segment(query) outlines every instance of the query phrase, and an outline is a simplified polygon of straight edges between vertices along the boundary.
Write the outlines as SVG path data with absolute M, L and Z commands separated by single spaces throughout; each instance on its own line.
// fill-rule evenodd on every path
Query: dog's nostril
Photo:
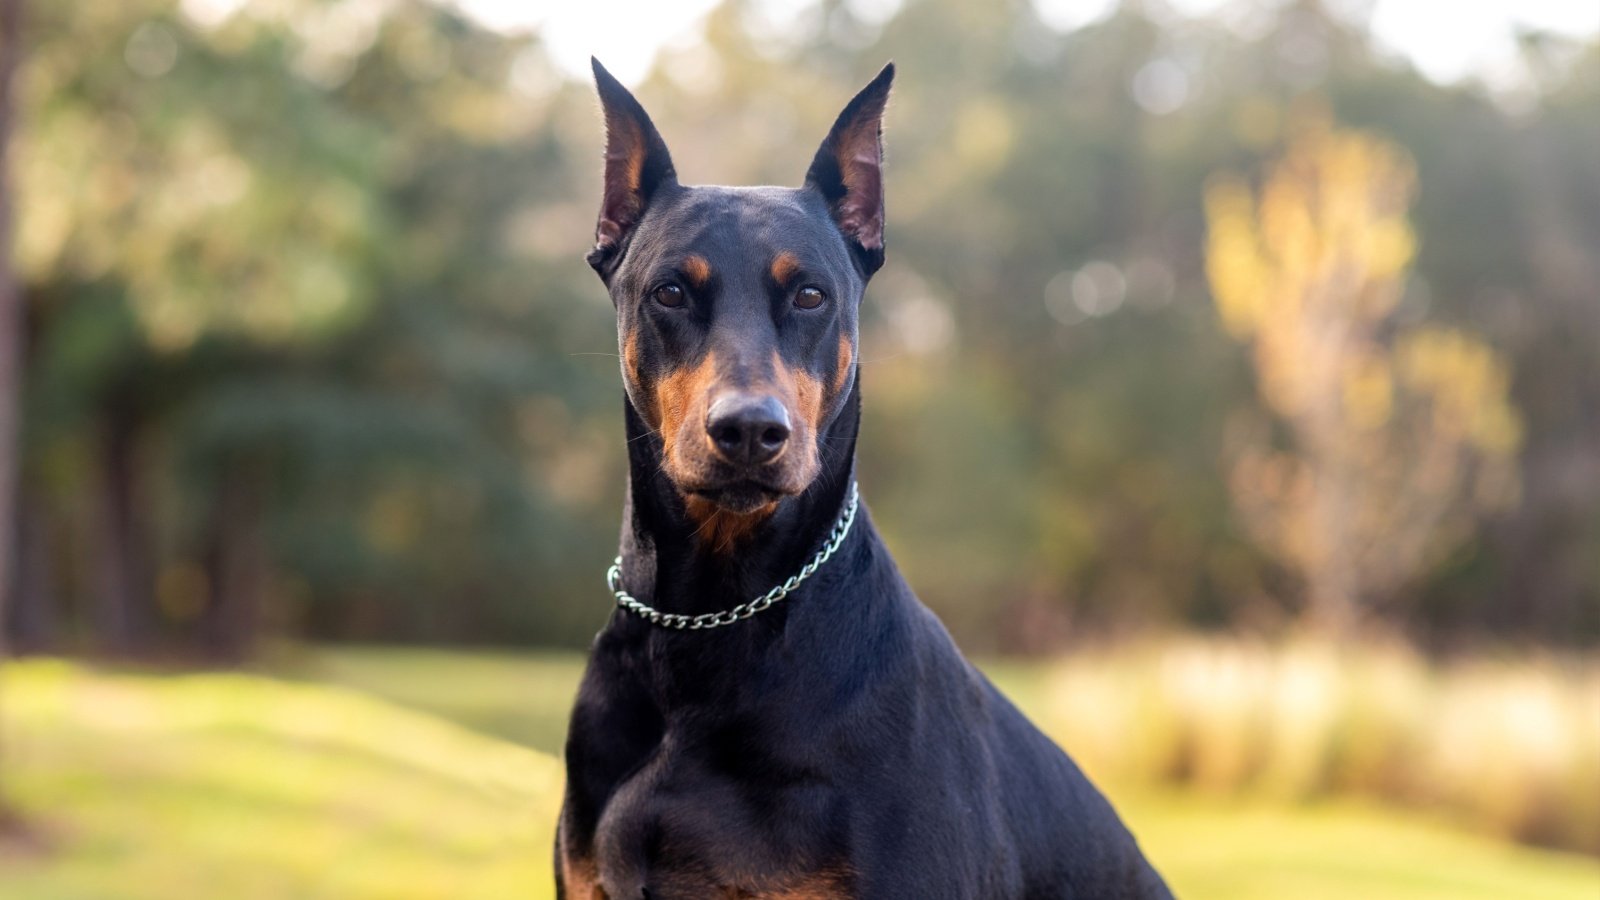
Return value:
M 729 462 L 739 465 L 753 465 L 767 462 L 776 457 L 786 443 L 791 431 L 786 409 L 774 396 L 730 395 L 717 400 L 707 412 L 706 430 L 717 453 Z
M 712 436 L 714 441 L 720 449 L 727 451 L 736 450 L 743 441 L 743 433 L 737 426 L 729 424 L 712 429 Z

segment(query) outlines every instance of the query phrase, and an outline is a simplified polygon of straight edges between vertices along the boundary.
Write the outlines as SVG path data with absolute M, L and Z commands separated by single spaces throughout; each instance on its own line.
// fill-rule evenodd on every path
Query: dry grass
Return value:
M 1030 710 L 1090 771 L 1103 778 L 1140 783 L 1181 783 L 1216 792 L 1249 792 L 1280 800 L 1355 793 L 1436 811 L 1448 818 L 1521 841 L 1600 854 L 1600 665 L 1545 656 L 1436 665 L 1404 647 L 1383 644 L 1344 646 L 1312 641 L 1275 646 L 1236 640 L 1177 639 L 1075 654 L 1051 667 Z

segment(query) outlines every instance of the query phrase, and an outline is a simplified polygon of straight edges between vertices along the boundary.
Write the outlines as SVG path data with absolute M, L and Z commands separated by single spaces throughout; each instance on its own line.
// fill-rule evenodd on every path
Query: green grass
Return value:
M 583 658 L 574 654 L 549 654 L 364 647 L 324 651 L 279 667 L 280 673 L 318 683 L 339 684 L 456 722 L 477 731 L 558 756 L 562 751 L 572 699 L 581 677 Z
M 53 854 L 0 859 L 0 895 L 9 898 L 160 898 L 368 898 L 549 897 L 550 850 L 561 781 L 560 767 L 552 758 L 339 687 L 299 685 L 245 675 L 104 675 L 62 663 L 32 662 L 9 666 L 3 676 L 10 799 L 29 813 L 54 847 Z
M 9 665 L 0 684 L 8 791 L 50 833 L 56 852 L 36 857 L 0 858 L 0 897 L 56 900 L 201 897 L 254 898 L 549 898 L 549 847 L 562 774 L 550 752 L 559 746 L 579 664 L 576 657 L 362 649 L 321 652 L 294 665 L 285 679 L 226 674 L 164 675 L 109 673 L 47 660 Z M 1191 900 L 1273 898 L 1585 898 L 1600 896 L 1600 861 L 1512 845 L 1418 816 L 1353 802 L 1289 805 L 1113 787 L 1112 797 L 1179 894 Z M 1030 703 L 1027 669 L 1000 673 Z

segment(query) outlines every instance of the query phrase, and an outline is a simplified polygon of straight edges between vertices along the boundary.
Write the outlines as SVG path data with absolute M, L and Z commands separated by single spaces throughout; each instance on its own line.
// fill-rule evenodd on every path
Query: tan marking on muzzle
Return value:
M 853 360 L 853 350 L 848 335 L 841 335 L 839 342 L 839 347 L 833 392 L 835 398 L 842 394 L 850 376 L 850 367 Z
M 704 257 L 697 255 L 688 255 L 681 264 L 680 269 L 693 287 L 697 289 L 704 288 L 711 276 L 712 271 L 709 263 Z
M 797 490 L 802 489 L 815 477 L 818 467 L 817 441 L 820 433 L 824 396 L 824 385 L 816 376 L 802 368 L 790 368 L 785 365 L 778 353 L 773 351 L 773 384 L 782 403 L 799 422 L 792 422 L 791 437 L 783 452 L 789 457 L 788 466 L 791 482 Z
M 636 333 L 630 331 L 624 339 L 622 357 L 625 378 L 634 385 L 643 386 L 645 379 L 639 364 L 638 338 Z M 655 410 L 647 408 L 639 411 L 652 427 L 658 427 Z M 648 392 L 640 391 L 640 398 L 649 406 L 654 407 L 653 399 Z
M 655 406 L 658 417 L 657 427 L 663 440 L 665 463 L 670 468 L 675 464 L 677 444 L 685 422 L 704 419 L 706 401 L 715 378 L 716 366 L 714 353 L 708 353 L 699 364 L 675 371 L 662 378 L 655 388 Z
M 790 368 L 785 365 L 778 353 L 774 351 L 773 360 L 774 382 L 780 392 L 780 400 L 792 411 L 798 412 L 804 419 L 812 436 L 820 430 L 820 421 L 823 402 L 823 385 L 815 375 L 803 368 Z
M 794 254 L 787 251 L 782 251 L 773 260 L 770 267 L 770 275 L 778 285 L 787 285 L 788 281 L 800 268 L 799 260 Z

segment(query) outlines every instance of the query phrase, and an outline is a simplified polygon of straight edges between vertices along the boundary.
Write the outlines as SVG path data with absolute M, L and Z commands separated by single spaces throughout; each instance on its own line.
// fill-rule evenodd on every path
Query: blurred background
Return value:
M 684 182 L 796 185 L 838 108 L 889 58 L 901 73 L 887 119 L 889 259 L 863 304 L 862 491 L 908 579 L 969 652 L 1103 785 L 1183 897 L 1600 897 L 1600 62 L 1600 6 L 1589 0 L 1436 4 L 1413 0 L 681 0 L 648 4 L 395 0 L 0 0 L 0 606 L 0 892 L 18 897 L 548 897 L 558 755 L 584 646 L 611 611 L 601 575 L 615 551 L 625 463 L 613 309 L 582 255 L 593 239 L 603 133 L 586 69 L 592 52 L 634 88 L 665 134 Z

